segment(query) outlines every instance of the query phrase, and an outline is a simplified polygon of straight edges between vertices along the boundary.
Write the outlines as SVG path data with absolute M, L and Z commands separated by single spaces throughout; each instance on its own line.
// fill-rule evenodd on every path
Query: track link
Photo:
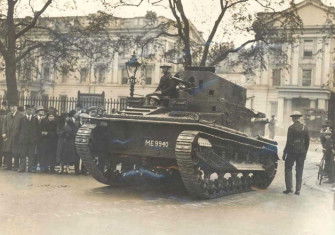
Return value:
M 186 188 L 191 195 L 203 199 L 215 198 L 231 194 L 245 192 L 251 190 L 251 187 L 254 183 L 254 177 L 251 176 L 249 172 L 236 172 L 216 171 L 213 169 L 208 172 L 208 169 L 203 171 L 196 157 L 195 151 L 197 151 L 197 141 L 201 133 L 197 131 L 183 131 L 177 138 L 175 151 L 177 162 L 182 179 Z M 211 179 L 213 175 L 217 175 L 215 179 Z M 228 173 L 229 177 L 226 177 Z

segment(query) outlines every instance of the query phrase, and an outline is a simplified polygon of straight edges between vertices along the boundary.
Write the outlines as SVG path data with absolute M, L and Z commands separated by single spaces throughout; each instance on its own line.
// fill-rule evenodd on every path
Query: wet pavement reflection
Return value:
M 283 177 L 283 162 L 280 162 L 277 177 L 267 190 L 258 190 L 211 200 L 196 201 L 191 198 L 180 185 L 140 185 L 125 187 L 106 187 L 88 176 L 56 175 L 22 173 L 0 170 L 0 234 L 167 234 L 311 234 L 331 235 L 335 234 L 335 212 L 332 208 L 333 204 L 333 194 L 304 185 L 300 196 L 282 194 L 284 184 Z M 307 169 L 304 177 L 305 181 L 309 178 L 315 177 L 314 165 L 306 164 Z

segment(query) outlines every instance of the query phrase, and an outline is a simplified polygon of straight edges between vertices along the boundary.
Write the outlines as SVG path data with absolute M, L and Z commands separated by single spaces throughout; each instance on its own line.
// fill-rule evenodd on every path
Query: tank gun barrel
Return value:
M 192 87 L 193 89 L 194 85 L 192 83 L 185 81 L 180 78 L 176 76 L 171 76 L 171 78 L 177 81 L 177 82 L 182 84 L 188 87 Z

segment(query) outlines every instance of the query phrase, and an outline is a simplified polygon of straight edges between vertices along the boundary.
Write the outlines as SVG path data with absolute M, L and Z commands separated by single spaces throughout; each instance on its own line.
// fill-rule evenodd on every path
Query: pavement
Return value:
M 117 235 L 129 234 L 142 235 L 182 235 L 186 234 L 199 235 L 209 234 L 240 235 L 320 235 L 335 235 L 335 219 L 334 196 L 329 189 L 329 185 L 318 186 L 316 182 L 317 164 L 320 159 L 317 143 L 311 145 L 306 162 L 301 195 L 297 196 L 293 194 L 286 195 L 282 193 L 284 189 L 284 162 L 280 160 L 277 174 L 273 182 L 268 189 L 227 196 L 218 199 L 198 201 L 191 198 L 183 189 L 161 185 L 156 186 L 140 185 L 133 187 L 116 188 L 104 186 L 88 176 L 35 174 L 0 170 L 0 235 L 45 235 L 73 235 L 77 234 L 84 235 L 108 234 Z M 278 137 L 280 151 L 286 139 Z
M 318 139 L 312 139 L 310 145 L 308 153 L 306 157 L 304 168 L 303 185 L 310 188 L 314 190 L 319 190 L 325 192 L 334 192 L 335 190 L 335 185 L 333 184 L 328 184 L 322 183 L 320 186 L 317 176 L 318 171 L 320 162 L 323 155 L 322 148 L 321 144 Z M 282 136 L 278 136 L 277 135 L 276 140 L 278 142 L 279 154 L 279 158 L 281 159 L 284 146 L 285 146 L 286 141 L 286 137 Z

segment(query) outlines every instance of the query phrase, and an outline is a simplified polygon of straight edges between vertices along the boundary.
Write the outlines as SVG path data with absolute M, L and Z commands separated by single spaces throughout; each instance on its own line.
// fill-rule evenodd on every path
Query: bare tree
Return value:
M 38 11 L 33 10 L 33 16 L 22 19 L 15 19 L 16 12 L 15 12 L 18 8 L 17 4 L 21 2 L 17 0 L 7 0 L 6 9 L 6 14 L 2 15 L 0 30 L 2 35 L 0 39 L 0 52 L 4 60 L 5 68 L 5 72 L 7 88 L 7 97 L 9 104 L 17 104 L 18 100 L 18 96 L 16 74 L 16 64 L 32 51 L 39 47 L 39 43 L 35 43 L 31 44 L 30 42 L 25 40 L 26 34 L 34 28 L 42 14 L 45 12 L 52 2 L 52 0 L 47 0 Z
M 219 12 L 217 16 L 212 16 L 212 13 L 203 11 L 201 14 L 211 15 L 215 20 L 204 43 L 200 45 L 194 42 L 191 35 L 191 27 L 193 26 L 187 15 L 183 0 L 149 0 L 145 1 L 141 0 L 102 0 L 106 6 L 115 8 L 140 6 L 144 3 L 148 3 L 154 6 L 164 6 L 169 8 L 175 21 L 174 26 L 176 29 L 182 45 L 184 67 L 195 65 L 204 66 L 208 65 L 212 66 L 216 65 L 227 58 L 229 54 L 238 52 L 247 47 L 252 48 L 257 48 L 254 53 L 259 53 L 265 50 L 259 50 L 260 45 L 265 46 L 279 42 L 283 43 L 290 41 L 294 30 L 301 28 L 301 21 L 298 15 L 296 14 L 294 1 L 290 0 L 218 0 L 211 1 L 216 2 Z M 225 38 L 226 31 L 218 30 L 224 25 L 229 24 L 233 28 L 243 32 L 250 32 L 251 37 L 237 46 L 233 41 L 215 42 L 215 38 L 219 36 Z M 267 14 L 254 14 L 248 13 L 250 7 L 258 7 L 262 10 L 268 12 Z M 287 4 L 292 7 L 290 11 L 276 11 L 274 6 L 283 6 L 283 4 Z M 277 30 L 280 28 L 286 30 Z M 253 54 L 249 52 L 249 55 Z

